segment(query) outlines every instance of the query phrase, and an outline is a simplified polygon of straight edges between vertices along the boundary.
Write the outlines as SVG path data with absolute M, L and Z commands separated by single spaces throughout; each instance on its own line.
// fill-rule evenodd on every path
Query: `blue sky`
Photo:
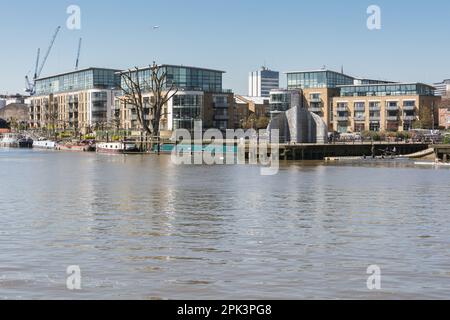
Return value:
M 37 47 L 46 50 L 52 34 L 58 25 L 63 26 L 42 75 L 70 71 L 74 68 L 78 38 L 83 37 L 80 67 L 98 66 L 123 69 L 128 67 L 146 65 L 152 62 L 201 66 L 226 71 L 224 86 L 246 95 L 248 72 L 264 64 L 280 72 L 308 69 L 317 69 L 324 65 L 338 71 L 344 64 L 345 72 L 351 75 L 402 81 L 436 82 L 450 77 L 450 2 L 445 0 L 413 1 L 393 0 L 329 0 L 313 1 L 291 0 L 266 1 L 248 0 L 126 0 L 95 1 L 75 0 L 68 1 L 54 0 L 28 1 L 20 0 L 0 0 L 2 11 L 0 18 L 0 93 L 23 92 L 24 76 L 33 68 Z M 382 30 L 369 31 L 366 26 L 368 5 L 380 5 L 382 12 Z M 82 30 L 66 29 L 67 7 L 72 4 L 79 5 L 82 11 Z M 161 29 L 153 30 L 153 25 L 159 25 Z M 282 74 L 282 84 L 286 80 Z

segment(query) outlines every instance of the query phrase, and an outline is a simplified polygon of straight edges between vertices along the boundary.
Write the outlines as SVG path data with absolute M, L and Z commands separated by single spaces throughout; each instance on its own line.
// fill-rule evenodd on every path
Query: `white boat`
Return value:
M 1 138 L 0 139 L 0 147 L 13 148 L 29 148 L 32 146 L 33 142 L 32 138 L 22 136 L 18 134 L 12 133 L 6 133 L 8 134 L 3 134 Z
M 136 152 L 138 148 L 135 144 L 126 143 L 120 142 L 110 142 L 106 143 L 97 143 L 96 148 L 97 152 L 99 153 L 116 154 L 120 154 Z
M 13 134 L 9 133 L 7 134 L 3 134 L 0 140 L 0 147 L 4 147 L 8 148 L 19 147 L 19 138 L 20 138 L 17 134 Z
M 39 141 L 34 141 L 33 144 L 33 148 L 42 149 L 55 149 L 56 147 L 56 142 L 48 140 L 41 140 Z

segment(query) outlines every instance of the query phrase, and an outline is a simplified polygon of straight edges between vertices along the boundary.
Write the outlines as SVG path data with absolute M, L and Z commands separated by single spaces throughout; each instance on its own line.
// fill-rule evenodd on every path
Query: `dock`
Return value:
M 429 145 L 425 143 L 400 143 L 379 142 L 375 143 L 357 143 L 335 144 L 282 144 L 279 148 L 280 160 L 324 160 L 328 158 L 351 157 L 370 157 L 374 156 L 378 157 L 395 154 L 398 155 L 408 155 L 424 151 L 429 149 Z
M 440 144 L 442 145 L 437 145 L 433 146 L 434 152 L 435 152 L 436 160 L 441 160 L 444 162 L 448 162 L 450 159 L 450 144 Z

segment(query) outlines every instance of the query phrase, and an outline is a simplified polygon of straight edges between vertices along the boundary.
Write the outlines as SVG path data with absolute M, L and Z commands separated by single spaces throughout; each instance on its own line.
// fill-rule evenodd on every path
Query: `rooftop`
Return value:
M 335 71 L 328 69 L 312 69 L 314 70 L 309 70 L 295 71 L 283 72 L 286 74 L 303 73 L 320 72 L 329 72 L 343 74 L 343 73 Z M 346 75 L 345 73 L 344 75 Z
M 415 82 L 398 83 L 393 82 L 389 83 L 371 84 L 344 85 L 340 85 L 336 86 L 339 88 L 352 87 L 366 87 L 371 86 L 369 87 L 376 86 L 387 86 L 406 85 L 419 85 L 426 86 L 431 88 L 435 88 L 433 86 L 426 84 L 418 82 L 413 83 Z
M 96 67 L 89 67 L 87 68 L 81 69 L 57 74 L 39 78 L 35 80 L 44 80 L 56 77 L 64 76 L 65 75 L 74 74 L 86 71 L 93 70 L 106 70 L 116 72 L 121 71 L 117 69 L 106 68 Z
M 251 102 L 257 104 L 264 104 L 270 100 L 270 98 L 266 97 L 252 97 L 239 95 L 235 95 L 235 100 L 240 101 L 243 103 L 247 103 Z
M 167 67 L 182 68 L 195 69 L 205 71 L 216 72 L 223 73 L 227 73 L 224 71 L 206 68 L 192 66 L 178 65 L 166 64 L 162 64 L 157 66 L 161 68 Z M 135 67 L 124 70 L 116 70 L 118 71 L 116 72 L 121 74 L 129 71 L 129 70 L 133 71 L 136 67 Z M 139 71 L 148 70 L 152 67 L 150 66 L 147 66 L 143 67 L 138 67 Z

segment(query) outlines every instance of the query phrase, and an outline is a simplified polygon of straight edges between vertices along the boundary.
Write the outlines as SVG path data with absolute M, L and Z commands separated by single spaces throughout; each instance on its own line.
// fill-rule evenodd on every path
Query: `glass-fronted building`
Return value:
M 114 107 L 114 98 L 120 85 L 120 76 L 115 69 L 95 68 L 89 68 L 75 71 L 42 78 L 36 80 L 36 94 L 30 98 L 30 126 L 37 128 L 54 128 L 66 130 L 73 130 L 83 132 L 92 132 L 97 127 L 105 125 L 111 118 Z
M 215 70 L 195 67 L 168 65 L 160 65 L 160 73 L 167 73 L 167 87 L 170 87 L 173 83 L 178 89 L 194 91 L 217 92 L 222 92 L 223 84 L 222 82 L 224 71 Z M 139 77 L 139 81 L 144 91 L 149 91 L 148 87 L 151 83 L 150 79 L 151 75 L 151 71 L 150 67 L 139 69 L 138 73 Z M 126 82 L 122 77 L 122 87 L 126 89 Z M 136 71 L 132 74 L 135 78 Z M 120 72 L 125 73 L 126 71 Z
M 302 107 L 302 100 L 301 96 L 302 94 L 300 90 L 287 90 L 279 89 L 277 90 L 272 90 L 270 94 L 270 99 L 269 103 L 270 107 L 270 113 L 272 118 L 280 113 L 285 112 L 294 107 Z
M 406 96 L 411 95 L 430 96 L 434 96 L 435 88 L 431 86 L 424 84 L 419 83 L 407 84 L 391 83 L 393 84 L 378 84 L 366 85 L 340 86 L 340 95 L 343 97 L 354 97 L 361 96 L 359 97 L 372 96 Z
M 117 89 L 120 84 L 120 75 L 117 74 L 118 70 L 99 68 L 90 68 L 52 76 L 38 79 L 36 81 L 36 95 L 47 95 L 68 92 L 96 89 Z
M 350 85 L 354 84 L 355 78 L 344 74 L 333 71 L 327 70 L 320 70 L 316 71 L 287 72 L 288 89 L 299 89 L 322 88 L 335 88 L 340 85 Z
M 195 121 L 202 120 L 202 116 L 203 104 L 204 98 L 202 94 L 181 94 L 173 97 L 173 102 L 172 100 L 173 108 L 173 130 L 182 129 L 193 130 Z
M 159 72 L 167 75 L 165 89 L 169 90 L 173 86 L 177 89 L 177 93 L 167 104 L 164 108 L 164 115 L 161 120 L 161 125 L 160 127 L 164 134 L 179 129 L 193 130 L 195 121 L 203 121 L 204 128 L 214 128 L 225 130 L 233 126 L 233 102 L 234 100 L 232 90 L 223 90 L 223 77 L 224 71 L 195 67 L 176 65 L 166 65 L 159 65 Z M 151 77 L 152 71 L 150 66 L 132 72 L 131 76 L 134 82 L 138 80 L 143 92 L 144 97 L 152 98 L 151 85 Z M 137 120 L 133 115 L 134 111 L 132 106 L 127 106 L 121 103 L 121 121 L 124 128 L 138 131 L 140 126 Z M 127 88 L 127 78 L 122 76 L 121 83 L 121 88 Z M 152 112 L 149 107 L 147 111 L 149 120 L 153 119 Z M 117 72 L 121 75 L 128 73 L 128 71 Z

